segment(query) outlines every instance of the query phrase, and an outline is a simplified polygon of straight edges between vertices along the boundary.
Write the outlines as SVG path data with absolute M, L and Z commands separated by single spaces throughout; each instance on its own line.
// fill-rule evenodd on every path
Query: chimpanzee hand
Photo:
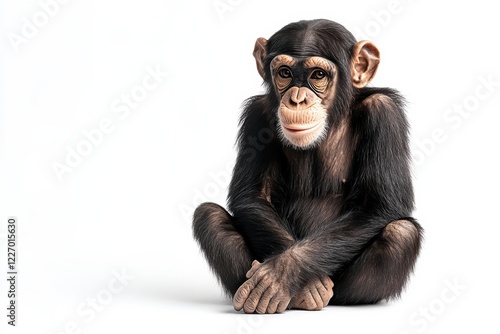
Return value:
M 285 311 L 291 300 L 291 296 L 288 285 L 289 273 L 290 268 L 289 263 L 290 259 L 280 257 L 261 263 L 257 261 L 253 261 L 251 269 L 246 274 L 248 280 L 242 284 L 235 294 L 233 300 L 234 309 L 238 311 L 243 309 L 245 313 L 281 313 Z

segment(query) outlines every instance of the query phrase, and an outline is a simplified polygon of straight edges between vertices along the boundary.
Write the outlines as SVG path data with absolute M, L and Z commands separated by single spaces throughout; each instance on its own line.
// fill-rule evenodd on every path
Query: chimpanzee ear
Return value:
M 254 59 L 255 57 L 258 72 L 261 76 L 264 80 L 265 78 L 265 72 L 264 65 L 265 59 L 267 55 L 267 41 L 265 38 L 259 37 L 256 42 L 253 53 Z
M 353 48 L 351 63 L 351 74 L 353 86 L 357 88 L 363 88 L 372 80 L 376 73 L 380 59 L 380 53 L 375 45 L 368 41 L 360 41 L 355 44 Z

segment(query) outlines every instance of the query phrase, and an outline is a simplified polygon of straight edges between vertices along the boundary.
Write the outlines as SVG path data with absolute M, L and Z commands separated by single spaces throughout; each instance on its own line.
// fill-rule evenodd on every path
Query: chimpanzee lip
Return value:
M 313 130 L 319 126 L 321 122 L 315 122 L 317 123 L 309 124 L 299 124 L 283 125 L 283 128 L 288 131 L 292 133 L 297 133 L 309 131 Z

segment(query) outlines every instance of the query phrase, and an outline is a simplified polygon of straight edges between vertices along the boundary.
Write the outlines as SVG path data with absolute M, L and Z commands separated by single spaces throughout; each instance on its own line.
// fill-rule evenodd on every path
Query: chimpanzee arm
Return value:
M 263 111 L 266 107 L 265 103 L 260 103 L 258 96 L 249 100 L 242 116 L 238 141 L 239 151 L 229 190 L 228 207 L 233 214 L 235 227 L 243 236 L 250 250 L 257 260 L 262 262 L 271 255 L 278 254 L 292 245 L 295 241 L 294 237 L 273 208 L 269 201 L 270 191 L 269 179 L 273 174 L 273 167 L 272 162 L 275 158 L 272 152 L 276 152 L 276 138 L 274 138 L 274 132 L 270 130 Z

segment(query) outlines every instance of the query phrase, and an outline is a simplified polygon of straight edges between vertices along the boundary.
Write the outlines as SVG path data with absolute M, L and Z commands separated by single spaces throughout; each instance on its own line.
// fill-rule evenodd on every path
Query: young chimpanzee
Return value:
M 234 308 L 249 313 L 279 313 L 289 308 L 316 310 L 330 304 L 363 304 L 399 297 L 412 271 L 420 249 L 422 229 L 411 215 L 414 199 L 409 163 L 408 126 L 403 107 L 404 99 L 394 89 L 365 87 L 375 75 L 379 61 L 379 51 L 372 43 L 365 41 L 356 42 L 354 36 L 341 25 L 327 20 L 298 21 L 286 26 L 268 39 L 258 38 L 254 52 L 258 71 L 265 81 L 266 94 L 252 97 L 247 101 L 241 119 L 238 139 L 239 153 L 229 190 L 228 202 L 229 212 L 217 204 L 204 203 L 195 210 L 193 222 L 194 235 L 212 268 L 225 290 L 232 295 Z M 256 138 L 265 139 L 256 146 Z

